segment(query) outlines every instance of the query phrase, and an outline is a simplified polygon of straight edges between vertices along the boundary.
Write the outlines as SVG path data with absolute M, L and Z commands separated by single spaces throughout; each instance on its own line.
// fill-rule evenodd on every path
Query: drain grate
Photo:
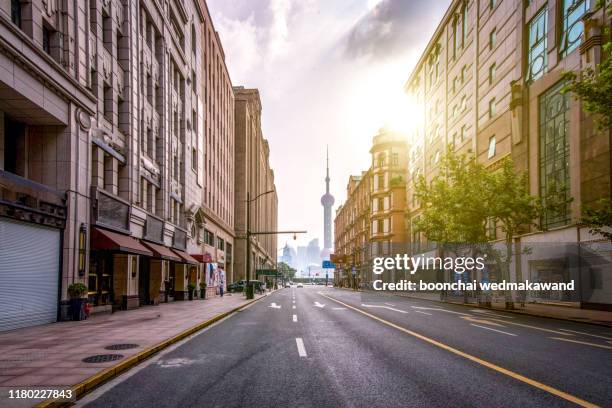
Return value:
M 108 346 L 105 347 L 106 350 L 125 350 L 139 347 L 139 344 L 128 343 L 124 343 L 122 344 L 115 344 Z
M 119 354 L 102 354 L 100 355 L 96 355 L 87 357 L 81 360 L 84 362 L 87 363 L 101 363 L 119 360 L 119 359 L 123 358 L 123 355 Z

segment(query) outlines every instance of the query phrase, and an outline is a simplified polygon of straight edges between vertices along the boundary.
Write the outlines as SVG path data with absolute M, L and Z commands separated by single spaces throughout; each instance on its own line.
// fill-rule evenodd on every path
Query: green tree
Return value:
M 279 262 L 277 265 L 277 270 L 287 279 L 293 279 L 296 273 L 296 269 L 290 267 L 287 263 L 283 262 Z
M 490 174 L 491 190 L 492 192 L 488 210 L 489 214 L 495 225 L 499 224 L 504 236 L 505 252 L 496 251 L 494 255 L 502 271 L 503 279 L 510 281 L 510 265 L 514 256 L 513 245 L 513 238 L 520 233 L 527 232 L 531 226 L 538 226 L 538 222 L 545 210 L 541 199 L 530 194 L 528 184 L 528 177 L 526 172 L 520 173 L 516 171 L 514 163 L 509 157 L 502 161 L 501 169 Z M 513 301 L 509 292 L 505 292 L 506 308 L 513 308 Z

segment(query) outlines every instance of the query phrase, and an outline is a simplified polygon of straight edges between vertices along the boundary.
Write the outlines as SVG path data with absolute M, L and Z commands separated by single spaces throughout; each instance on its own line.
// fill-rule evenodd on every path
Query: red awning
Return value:
M 204 256 L 201 254 L 190 254 L 190 256 L 196 260 L 201 263 L 205 263 Z
M 91 248 L 99 250 L 111 250 L 132 253 L 149 256 L 153 256 L 153 253 L 145 247 L 136 239 L 130 236 L 94 227 L 91 233 Z
M 183 263 L 185 263 L 197 265 L 199 262 L 186 252 L 176 249 L 173 248 L 172 251 L 178 255 L 181 259 Z
M 143 245 L 150 249 L 153 253 L 153 257 L 158 258 L 179 262 L 181 261 L 181 258 L 174 253 L 168 248 L 162 245 L 156 244 L 149 242 L 145 241 L 141 241 Z

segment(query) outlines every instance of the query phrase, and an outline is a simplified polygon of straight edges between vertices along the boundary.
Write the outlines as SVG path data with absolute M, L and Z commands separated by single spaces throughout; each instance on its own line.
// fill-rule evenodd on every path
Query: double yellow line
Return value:
M 320 295 L 355 311 L 396 329 L 409 335 L 415 337 L 428 343 L 457 355 L 493 370 L 522 382 L 576 404 L 583 407 L 593 408 L 599 406 L 562 391 L 512 371 L 504 368 L 472 355 L 420 334 L 400 326 L 376 316 L 363 310 L 350 305 L 319 292 Z

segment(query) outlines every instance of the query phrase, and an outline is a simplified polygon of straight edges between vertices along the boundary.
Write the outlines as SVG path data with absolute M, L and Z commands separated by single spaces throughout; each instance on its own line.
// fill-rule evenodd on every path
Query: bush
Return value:
M 87 286 L 82 283 L 78 282 L 80 283 L 74 283 L 68 286 L 68 293 L 70 297 L 70 298 L 77 299 L 83 297 L 83 295 L 87 293 L 88 289 Z
M 196 286 L 194 283 L 189 283 L 187 287 L 190 292 L 193 292 L 195 290 Z

